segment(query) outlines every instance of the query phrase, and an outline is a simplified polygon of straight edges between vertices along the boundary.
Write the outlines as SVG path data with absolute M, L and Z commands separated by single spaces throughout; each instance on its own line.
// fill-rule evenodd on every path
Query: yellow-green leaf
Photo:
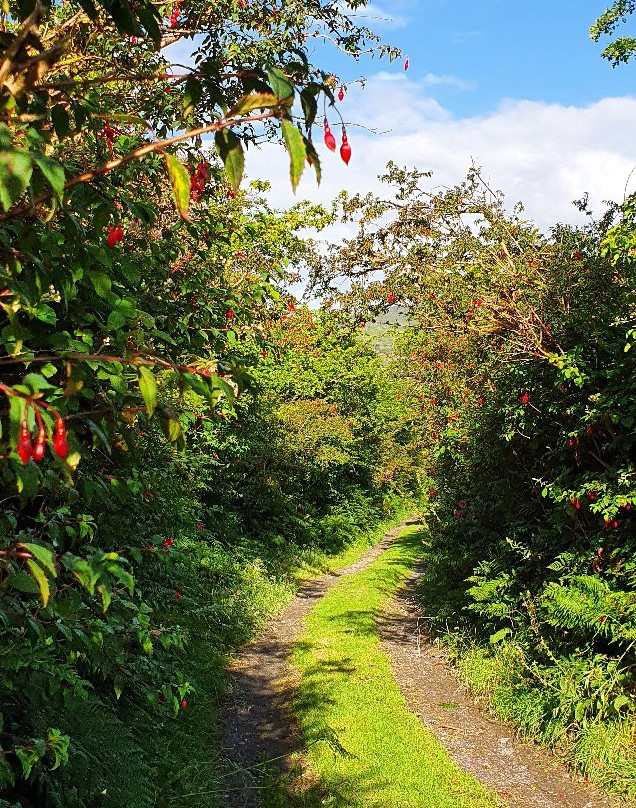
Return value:
M 173 155 L 166 153 L 164 155 L 173 192 L 175 203 L 180 215 L 185 221 L 189 221 L 188 211 L 190 202 L 190 193 L 191 179 L 186 167 Z
M 290 176 L 293 190 L 296 191 L 305 166 L 307 154 L 305 143 L 303 136 L 299 129 L 292 122 L 282 119 L 281 124 L 285 146 L 290 156 Z
M 48 579 L 41 567 L 35 562 L 31 560 L 27 560 L 27 566 L 38 585 L 43 605 L 45 607 L 47 606 L 50 594 L 50 588 Z
M 252 93 L 245 95 L 239 99 L 229 112 L 227 117 L 239 116 L 257 109 L 271 108 L 277 106 L 281 103 L 277 97 L 270 93 Z
M 145 366 L 139 367 L 139 383 L 140 389 L 147 411 L 149 418 L 153 415 L 156 408 L 157 400 L 157 384 L 154 374 Z

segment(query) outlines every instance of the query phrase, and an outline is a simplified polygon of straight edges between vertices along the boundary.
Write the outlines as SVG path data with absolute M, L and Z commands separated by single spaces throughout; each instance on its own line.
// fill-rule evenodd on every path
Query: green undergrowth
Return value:
M 521 736 L 548 746 L 581 774 L 605 789 L 632 798 L 636 795 L 636 726 L 632 716 L 598 719 L 574 725 L 564 719 L 562 705 L 569 698 L 583 704 L 584 690 L 577 678 L 573 660 L 560 660 L 550 668 L 536 669 L 527 663 L 523 649 L 514 642 L 506 642 L 494 647 L 481 647 L 473 642 L 462 641 L 458 636 L 447 635 L 444 641 L 463 681 L 474 694 L 484 699 L 486 705 L 497 716 L 516 725 Z M 597 682 L 588 677 L 587 684 L 590 698 L 603 700 L 603 691 L 598 685 L 606 680 L 600 676 Z
M 221 701 L 225 686 L 224 668 L 228 657 L 238 646 L 249 640 L 264 623 L 284 608 L 303 581 L 353 564 L 389 530 L 416 510 L 413 499 L 393 502 L 390 512 L 383 516 L 369 509 L 364 520 L 338 518 L 337 525 L 328 517 L 319 528 L 325 531 L 330 524 L 332 530 L 331 553 L 309 546 L 288 545 L 273 552 L 268 546 L 253 543 L 242 548 L 225 548 L 220 545 L 209 546 L 196 563 L 188 556 L 185 566 L 174 568 L 170 582 L 172 591 L 181 586 L 184 591 L 178 605 L 170 597 L 171 607 L 166 612 L 166 620 L 177 619 L 174 613 L 183 605 L 178 621 L 187 629 L 189 638 L 182 652 L 181 667 L 188 671 L 187 708 L 179 710 L 178 720 L 169 720 L 157 727 L 156 717 L 148 716 L 146 734 L 138 722 L 138 736 L 144 737 L 158 763 L 159 795 L 147 805 L 177 805 L 181 808 L 215 808 L 224 785 L 219 780 L 221 770 L 218 731 Z
M 404 698 L 392 677 L 389 661 L 380 646 L 376 624 L 385 602 L 399 587 L 422 552 L 421 529 L 413 527 L 405 530 L 394 544 L 367 569 L 344 579 L 323 598 L 308 619 L 306 630 L 296 645 L 294 659 L 301 677 L 295 708 L 307 750 L 295 771 L 281 779 L 272 773 L 266 782 L 261 801 L 264 808 L 312 808 L 324 805 L 334 808 L 420 808 L 424 803 L 429 808 L 484 808 L 498 804 L 497 798 L 487 792 L 477 781 L 462 772 L 438 741 L 408 709 Z

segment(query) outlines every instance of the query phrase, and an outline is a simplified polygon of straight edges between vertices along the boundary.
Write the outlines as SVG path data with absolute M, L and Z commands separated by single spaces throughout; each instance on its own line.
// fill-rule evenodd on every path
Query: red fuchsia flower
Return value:
M 392 291 L 387 297 L 387 301 L 389 304 L 393 304 L 395 302 L 396 298 L 395 294 Z
M 228 309 L 226 316 L 228 320 L 233 320 L 235 317 L 235 315 L 232 309 Z
M 198 164 L 196 171 L 191 178 L 191 197 L 194 202 L 198 201 L 200 193 L 204 190 L 205 184 L 209 176 L 208 167 L 206 162 L 202 161 Z
M 171 536 L 166 540 L 164 540 L 163 545 L 163 546 L 167 548 L 173 546 L 174 544 L 174 540 L 172 536 Z
M 187 699 L 186 701 L 185 697 L 180 703 L 180 705 L 182 709 L 186 709 L 188 705 Z
M 484 402 L 484 398 L 482 397 L 481 396 L 478 400 L 478 402 L 479 406 L 483 406 Z
M 202 531 L 204 526 L 203 523 L 204 522 L 198 522 L 197 527 L 198 530 L 201 531 Z
M 295 303 L 293 298 L 292 298 L 289 303 L 288 308 L 288 312 L 294 312 L 296 308 Z
M 465 501 L 461 501 L 457 503 L 459 509 L 465 510 L 467 508 L 467 504 Z
M 582 253 L 577 251 L 572 256 L 574 260 L 578 261 L 583 260 L 583 256 L 584 257 Z
M 521 400 L 521 404 L 527 404 L 529 401 L 529 394 L 528 392 L 524 392 L 521 397 L 520 402 Z
M 630 511 L 632 506 L 630 505 L 632 504 L 626 504 L 622 506 L 623 509 L 627 511 Z
M 111 226 L 108 227 L 107 243 L 110 248 L 114 248 L 116 244 L 122 242 L 124 237 L 124 235 L 120 222 L 115 227 Z
M 350 145 L 348 141 L 347 135 L 343 127 L 342 142 L 340 152 L 341 158 L 345 164 L 349 164 L 352 154 L 352 150 Z
M 344 87 L 340 86 L 338 94 L 338 98 L 340 102 L 344 101 L 345 96 L 346 92 Z
M 572 506 L 577 510 L 579 510 L 581 507 L 580 501 L 576 498 L 573 498 L 571 501 Z
M 331 151 L 335 152 L 336 148 L 336 141 L 334 136 L 330 129 L 327 119 L 325 119 L 324 124 L 324 142 L 327 148 Z
M 574 447 L 575 444 L 573 439 L 569 439 L 568 444 L 569 447 Z
M 586 429 L 586 434 L 588 435 L 592 435 L 593 433 L 593 429 L 591 426 L 587 426 Z
M 404 65 L 404 71 L 408 71 L 410 64 L 410 63 L 408 56 L 405 60 Z

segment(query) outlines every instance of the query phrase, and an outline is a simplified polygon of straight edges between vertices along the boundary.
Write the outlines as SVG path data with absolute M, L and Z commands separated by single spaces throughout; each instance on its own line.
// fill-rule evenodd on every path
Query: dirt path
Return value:
M 438 738 L 461 767 L 472 774 L 494 792 L 499 793 L 511 808 L 605 808 L 609 806 L 623 806 L 633 808 L 634 804 L 608 798 L 598 789 L 570 775 L 566 768 L 551 754 L 538 746 L 515 739 L 513 727 L 491 717 L 475 705 L 452 671 L 439 650 L 428 642 L 420 624 L 421 613 L 415 598 L 419 572 L 415 571 L 404 588 L 386 611 L 379 624 L 382 646 L 390 659 L 395 680 L 405 696 L 410 708 Z
M 550 753 L 537 746 L 515 740 L 513 728 L 489 716 L 477 706 L 463 688 L 441 654 L 419 631 L 420 614 L 414 599 L 419 572 L 415 571 L 405 587 L 390 605 L 378 623 L 383 648 L 390 659 L 395 680 L 405 696 L 410 708 L 438 738 L 460 766 L 501 796 L 510 808 L 634 808 L 636 804 L 610 799 L 596 788 L 571 775 Z M 405 528 L 401 525 L 388 533 L 380 544 L 370 550 L 354 565 L 305 585 L 280 615 L 254 640 L 239 650 L 229 669 L 230 692 L 225 705 L 225 722 L 222 728 L 222 753 L 227 763 L 221 796 L 223 808 L 258 808 L 259 774 L 264 761 L 276 762 L 284 771 L 288 756 L 303 746 L 290 706 L 297 684 L 288 658 L 303 627 L 303 621 L 323 596 L 344 576 L 358 572 L 369 566 Z
M 288 660 L 296 640 L 303 627 L 303 620 L 331 587 L 343 576 L 359 572 L 371 564 L 404 529 L 405 525 L 417 523 L 418 519 L 408 521 L 387 533 L 381 543 L 371 549 L 355 564 L 305 585 L 280 615 L 256 638 L 237 652 L 237 656 L 229 667 L 230 693 L 225 705 L 225 722 L 222 728 L 222 753 L 228 762 L 228 770 L 224 779 L 225 793 L 221 793 L 226 808 L 256 808 L 259 804 L 258 796 L 259 766 L 264 759 L 275 760 L 283 769 L 286 756 L 301 748 L 302 743 L 289 707 L 295 688 L 294 678 Z

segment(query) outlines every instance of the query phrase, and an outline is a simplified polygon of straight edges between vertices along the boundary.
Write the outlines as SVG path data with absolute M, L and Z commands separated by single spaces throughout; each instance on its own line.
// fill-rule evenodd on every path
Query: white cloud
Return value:
M 622 200 L 626 181 L 636 162 L 632 136 L 636 125 L 636 97 L 607 98 L 585 107 L 567 106 L 520 100 L 506 100 L 492 113 L 477 117 L 457 119 L 426 93 L 424 87 L 409 79 L 388 82 L 382 73 L 370 80 L 366 89 L 352 88 L 342 109 L 347 119 L 380 132 L 376 135 L 348 124 L 349 139 L 354 153 L 348 168 L 334 155 L 322 148 L 323 184 L 318 190 L 313 173 L 307 170 L 295 198 L 289 186 L 286 155 L 274 145 L 251 151 L 248 161 L 249 175 L 272 181 L 271 204 L 283 208 L 302 198 L 329 203 L 343 188 L 352 192 L 383 191 L 376 178 L 388 161 L 435 172 L 430 185 L 453 185 L 462 180 L 473 161 L 482 168 L 492 187 L 505 191 L 510 208 L 519 200 L 525 205 L 525 216 L 545 228 L 556 222 L 580 223 L 585 219 L 571 203 L 588 191 L 595 213 L 602 213 L 604 199 Z M 636 172 L 629 187 L 636 191 Z M 332 131 L 339 133 L 332 120 Z
M 470 90 L 474 88 L 474 84 L 457 77 L 450 75 L 439 75 L 429 72 L 423 77 L 422 83 L 428 86 L 436 86 L 443 85 L 452 86 L 460 90 Z

